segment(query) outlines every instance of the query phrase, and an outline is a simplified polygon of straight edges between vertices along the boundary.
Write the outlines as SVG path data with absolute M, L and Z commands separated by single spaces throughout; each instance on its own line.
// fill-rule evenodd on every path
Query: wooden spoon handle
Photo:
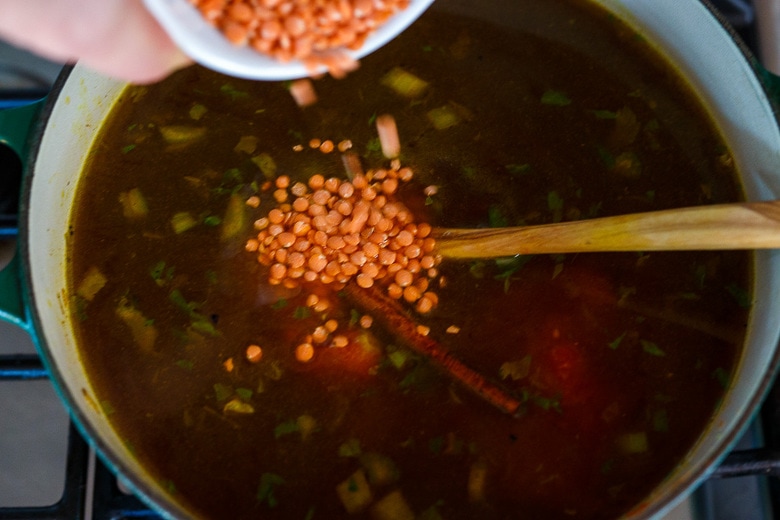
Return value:
M 633 214 L 554 224 L 505 228 L 467 229 L 437 229 L 436 251 L 447 258 L 486 258 L 527 254 L 634 251 L 758 249 L 780 248 L 780 201 L 767 201 L 703 206 Z

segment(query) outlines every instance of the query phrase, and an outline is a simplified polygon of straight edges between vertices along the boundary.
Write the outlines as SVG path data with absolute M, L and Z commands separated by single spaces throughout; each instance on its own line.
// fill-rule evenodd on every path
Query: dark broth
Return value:
M 384 517 L 374 507 L 394 490 L 419 518 L 615 518 L 638 504 L 675 466 L 704 429 L 727 385 L 744 335 L 751 277 L 749 253 L 717 252 L 555 255 L 440 264 L 446 287 L 433 283 L 441 304 L 429 315 L 408 314 L 455 356 L 525 401 L 519 417 L 508 417 L 478 399 L 376 325 L 365 330 L 355 323 L 356 309 L 343 295 L 330 294 L 331 308 L 320 314 L 305 307 L 306 292 L 283 294 L 266 284 L 267 270 L 243 249 L 253 222 L 275 205 L 266 191 L 260 209 L 243 208 L 246 224 L 236 236 L 223 236 L 230 197 L 251 195 L 276 172 L 304 181 L 315 173 L 345 177 L 340 156 L 308 149 L 308 139 L 351 139 L 367 167 L 383 166 L 372 118 L 385 112 L 396 116 L 402 142 L 402 163 L 413 168 L 416 176 L 398 195 L 420 219 L 445 228 L 532 224 L 736 200 L 741 197 L 729 155 L 698 101 L 644 41 L 617 20 L 581 2 L 516 0 L 513 9 L 522 29 L 446 13 L 448 2 L 434 8 L 398 39 L 362 61 L 360 70 L 339 81 L 327 78 L 314 82 L 320 99 L 313 107 L 298 109 L 284 84 L 247 82 L 192 67 L 154 86 L 127 88 L 97 140 L 79 190 L 71 241 L 74 321 L 98 401 L 132 451 L 174 496 L 199 515 L 214 518 L 334 518 L 347 516 L 335 488 L 343 483 L 349 494 L 366 491 L 352 476 L 359 470 L 369 477 L 372 504 L 355 517 L 405 518 L 397 507 Z M 295 361 L 294 346 L 325 318 L 336 318 L 351 343 L 343 349 L 320 347 L 309 364 Z M 382 84 L 381 79 L 396 66 L 430 82 L 425 94 L 410 100 Z M 126 218 L 118 196 L 135 189 L 145 197 L 148 216 Z M 108 282 L 84 299 L 83 279 L 99 270 Z M 427 114 L 442 107 L 458 124 L 437 130 Z M 263 360 L 253 365 L 243 355 L 250 343 L 263 346 Z M 176 234 L 170 220 L 186 211 L 191 228 Z M 234 150 L 244 135 L 256 138 L 256 149 Z M 429 184 L 440 187 L 436 196 L 421 195 Z M 483 14 L 502 5 L 478 3 Z

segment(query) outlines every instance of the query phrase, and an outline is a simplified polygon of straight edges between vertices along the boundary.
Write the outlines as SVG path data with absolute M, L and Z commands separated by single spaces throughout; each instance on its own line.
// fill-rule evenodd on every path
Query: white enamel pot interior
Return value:
M 65 270 L 67 228 L 79 172 L 99 126 L 124 85 L 96 75 L 78 66 L 61 83 L 59 93 L 49 101 L 43 115 L 43 129 L 32 147 L 23 196 L 22 257 L 30 318 L 42 353 L 56 386 L 83 432 L 92 441 L 105 461 L 127 479 L 144 500 L 175 518 L 189 515 L 137 464 L 100 409 L 88 375 L 81 364 L 71 328 Z M 780 199 L 780 135 L 772 106 L 749 60 L 724 27 L 699 0 L 596 0 L 630 24 L 668 57 L 700 95 L 733 152 L 749 200 Z M 773 379 L 778 359 L 777 346 L 780 329 L 780 252 L 764 252 L 756 254 L 755 300 L 748 335 L 748 346 L 738 365 L 737 373 L 729 392 L 708 429 L 675 472 L 626 518 L 648 518 L 660 516 L 685 496 L 723 456 L 747 426 Z M 496 13 L 480 3 L 477 15 L 502 23 L 511 18 L 511 3 L 497 2 Z M 442 0 L 441 8 L 458 10 L 476 5 L 470 1 Z

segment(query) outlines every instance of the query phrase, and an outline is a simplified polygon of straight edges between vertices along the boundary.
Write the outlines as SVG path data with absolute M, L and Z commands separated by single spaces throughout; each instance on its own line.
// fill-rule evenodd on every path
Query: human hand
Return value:
M 136 83 L 148 83 L 160 80 L 175 70 L 191 63 L 148 12 L 139 0 L 0 0 L 0 37 L 49 59 L 62 62 L 79 62 L 95 71 L 124 80 Z

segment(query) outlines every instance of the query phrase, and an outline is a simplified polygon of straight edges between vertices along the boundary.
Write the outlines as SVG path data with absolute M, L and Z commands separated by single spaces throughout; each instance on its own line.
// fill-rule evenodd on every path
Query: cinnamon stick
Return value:
M 354 303 L 370 314 L 400 340 L 410 348 L 429 359 L 449 376 L 476 395 L 503 412 L 513 415 L 517 413 L 522 403 L 517 399 L 451 355 L 443 346 L 433 339 L 418 333 L 414 322 L 402 310 L 397 307 L 395 302 L 375 287 L 365 289 L 349 282 L 344 288 L 344 293 Z

